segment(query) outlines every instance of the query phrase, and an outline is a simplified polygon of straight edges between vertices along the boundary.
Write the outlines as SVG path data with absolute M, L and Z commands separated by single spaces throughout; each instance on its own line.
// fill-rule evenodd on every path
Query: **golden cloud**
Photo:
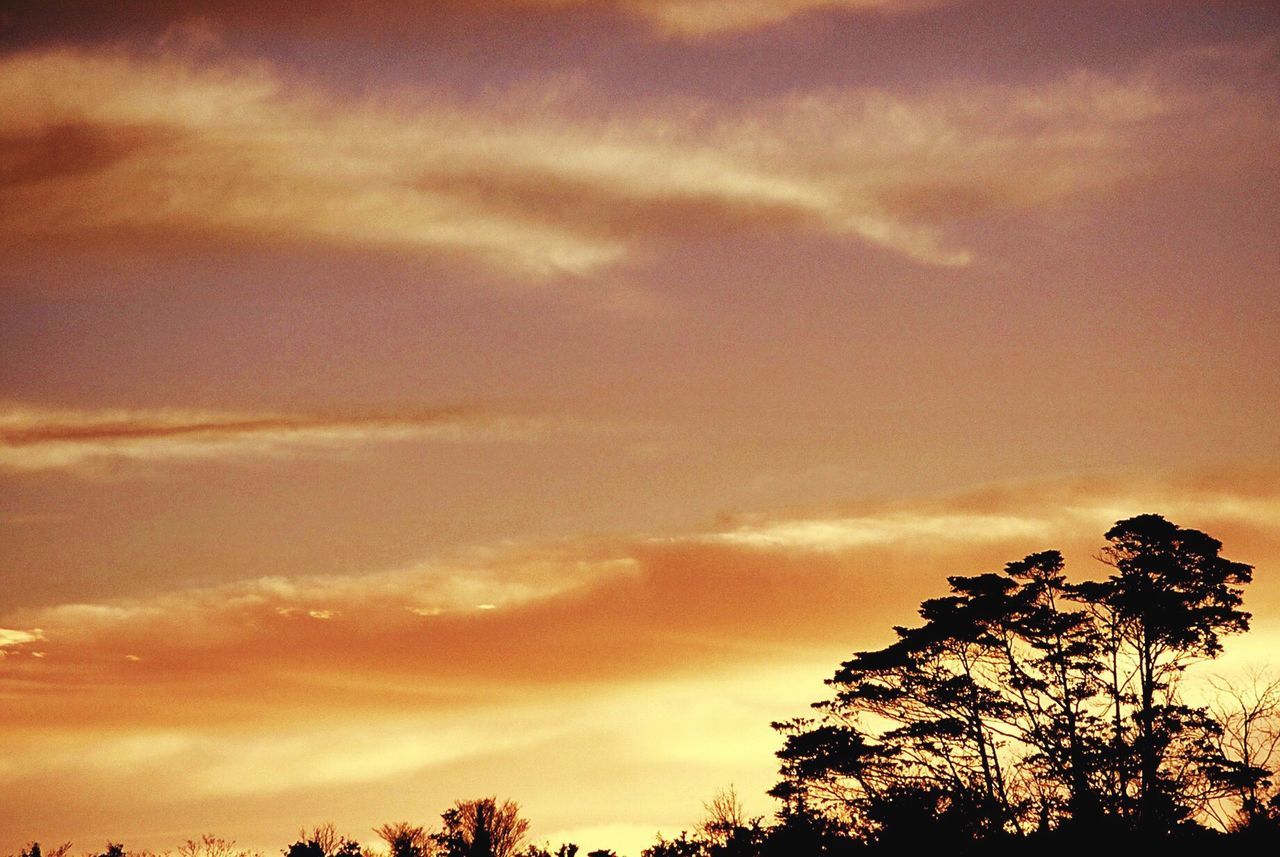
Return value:
M 1087 561 L 1108 525 L 1121 517 L 1153 510 L 1226 539 L 1228 555 L 1253 562 L 1247 548 L 1279 553 L 1280 496 L 1267 486 L 1236 479 L 1211 482 L 1062 482 L 972 493 L 956 497 L 822 512 L 803 517 L 743 516 L 710 531 L 674 538 L 628 537 L 566 542 L 535 548 L 480 550 L 406 569 L 362 576 L 258 579 L 112 602 L 63 605 L 4 616 L 6 628 L 37 628 L 45 662 L 25 665 L 28 679 L 56 678 L 55 687 L 86 692 L 96 683 L 188 686 L 200 712 L 226 681 L 242 692 L 267 693 L 286 708 L 314 682 L 338 682 L 363 689 L 351 705 L 376 705 L 403 694 L 416 681 L 436 690 L 466 695 L 523 694 L 530 688 L 595 684 L 774 657 L 836 640 L 856 629 L 903 621 L 917 599 L 936 591 L 947 573 L 983 571 L 1036 550 L 1059 546 Z M 32 643 L 35 632 L 4 632 L 12 644 Z M 1263 583 L 1257 596 L 1269 603 L 1278 593 Z M 178 701 L 161 715 L 176 718 L 184 705 Z M 1074 574 L 1093 573 L 1088 561 Z
M 540 432 L 546 421 L 529 418 L 504 417 L 459 410 L 446 410 L 393 414 L 336 415 L 207 412 L 175 410 L 58 410 L 15 406 L 0 412 L 0 470 L 25 471 L 85 468 L 107 461 L 147 462 L 213 458 L 228 459 L 339 451 L 365 445 L 408 440 L 456 441 L 531 438 Z
M 265 62 L 193 62 L 175 54 L 145 57 L 109 52 L 42 50 L 8 56 L 0 64 L 0 180 L 5 186 L 0 226 L 9 247 L 103 240 L 142 249 L 159 235 L 240 235 L 268 241 L 321 241 L 457 254 L 525 274 L 589 273 L 625 260 L 652 240 L 754 228 L 814 231 L 866 241 L 930 265 L 964 265 L 974 256 L 947 231 L 956 221 L 1008 210 L 1032 210 L 1157 174 L 1226 144 L 1223 122 L 1274 120 L 1244 93 L 1193 93 L 1148 71 L 1121 80 L 1083 73 L 1043 84 L 1018 87 L 952 85 L 912 96 L 871 89 L 823 90 L 727 107 L 694 100 L 655 100 L 622 108 L 578 85 L 550 84 L 463 103 L 440 93 L 395 93 L 376 101 L 341 100 L 286 83 Z
M 758 29 L 776 24 L 801 14 L 825 11 L 843 11 L 889 13 L 904 13 L 942 4 L 953 0 L 622 0 L 621 7 L 648 20 L 663 34 L 684 38 L 699 38 Z
M 13 647 L 42 640 L 44 635 L 40 629 L 26 630 L 0 628 L 0 649 L 7 647 Z

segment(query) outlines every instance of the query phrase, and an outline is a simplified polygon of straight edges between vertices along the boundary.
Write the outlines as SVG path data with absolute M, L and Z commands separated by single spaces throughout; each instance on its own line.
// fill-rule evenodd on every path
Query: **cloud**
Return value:
M 1250 121 L 1275 131 L 1274 111 L 1243 90 L 1192 91 L 1151 67 L 1123 79 L 1083 73 L 1027 86 L 950 84 L 908 95 L 870 88 L 827 89 L 725 105 L 694 99 L 656 98 L 621 106 L 584 84 L 554 80 L 462 102 L 441 91 L 384 93 L 376 99 L 338 98 L 284 79 L 270 64 L 226 57 L 198 61 L 173 53 L 145 56 L 117 52 L 59 49 L 13 54 L 0 61 L 0 180 L 6 184 L 0 226 L 8 246 L 62 246 L 100 240 L 141 251 L 169 236 L 241 236 L 262 242 L 313 241 L 455 255 L 532 277 L 595 272 L 688 236 L 757 229 L 812 232 L 863 241 L 928 265 L 967 265 L 975 256 L 953 234 L 955 224 L 997 213 L 1034 210 L 1201 162 L 1228 146 L 1229 128 Z
M 788 520 L 743 526 L 728 532 L 716 534 L 713 538 L 726 543 L 750 546 L 786 549 L 839 551 L 864 546 L 898 543 L 907 539 L 932 538 L 943 542 L 960 541 L 1002 541 L 1018 537 L 1050 537 L 1046 522 L 1014 516 L 994 515 L 949 515 L 891 514 L 870 517 Z
M 214 458 L 227 459 L 340 451 L 365 445 L 408 440 L 458 441 L 529 438 L 539 432 L 545 421 L 446 410 L 393 414 L 340 415 L 211 412 L 172 410 L 63 410 L 15 406 L 0 411 L 0 471 L 68 470 L 114 461 L 151 462 Z
M 14 647 L 43 639 L 43 633 L 38 629 L 27 631 L 12 629 L 0 628 L 0 649 L 7 647 Z
M 806 13 L 825 11 L 873 12 L 890 14 L 914 11 L 943 4 L 954 0 L 622 0 L 621 8 L 647 19 L 663 34 L 683 38 L 702 38 L 763 28 Z
M 248 3 L 239 0 L 181 0 L 159 7 L 134 0 L 122 0 L 113 6 L 110 20 L 116 31 L 130 27 L 148 33 L 159 33 L 160 44 L 217 47 L 222 29 L 311 37 L 340 35 L 348 40 L 368 36 L 385 38 L 398 34 L 427 35 L 449 21 L 485 21 L 495 12 L 528 25 L 544 19 L 569 27 L 580 21 L 595 23 L 601 10 L 631 18 L 664 38 L 703 39 L 764 29 L 808 13 L 905 14 L 957 2 L 953 0 L 436 0 L 428 4 L 394 0 L 370 0 L 356 8 L 339 4 L 303 11 L 295 4 L 270 0 Z M 18 10 L 10 16 L 12 28 L 20 32 L 25 26 L 38 32 L 62 15 L 64 30 L 77 31 L 64 20 L 79 8 L 62 0 L 46 0 L 38 10 Z M 81 9 L 81 29 L 104 28 L 106 22 Z
M 601 9 L 639 21 L 663 38 L 699 39 L 763 29 L 807 13 L 824 12 L 875 14 L 902 14 L 951 3 L 957 0 L 435 0 L 429 4 L 402 0 L 368 0 L 357 8 L 339 4 L 303 11 L 296 4 L 274 0 L 179 0 L 160 7 L 132 0 L 114 3 L 109 20 L 116 32 L 130 28 L 149 34 L 158 33 L 161 45 L 217 47 L 222 29 L 313 37 L 336 36 L 354 40 L 366 35 L 384 38 L 398 34 L 427 35 L 448 21 L 486 21 L 498 10 L 503 16 L 530 24 L 544 19 L 572 27 L 577 21 L 597 22 Z M 65 0 L 45 0 L 39 8 L 16 10 L 8 16 L 11 30 L 46 31 L 49 21 L 60 21 L 62 31 L 82 32 L 105 27 L 107 22 Z M 81 11 L 78 29 L 67 20 L 76 11 Z
M 371 575 L 258 579 L 101 603 L 67 604 L 5 616 L 8 627 L 42 628 L 43 672 L 66 690 L 88 693 L 95 684 L 183 688 L 160 716 L 180 716 L 189 697 L 193 716 L 241 692 L 286 711 L 320 687 L 351 688 L 347 704 L 359 708 L 418 698 L 426 705 L 435 693 L 465 698 L 521 698 L 553 688 L 586 687 L 782 657 L 852 635 L 875 635 L 907 619 L 918 599 L 937 592 L 946 574 L 990 570 L 1035 550 L 1065 548 L 1074 574 L 1094 574 L 1093 554 L 1105 529 L 1118 518 L 1153 510 L 1226 539 L 1228 555 L 1252 562 L 1248 547 L 1279 553 L 1280 496 L 1261 483 L 1250 491 L 1248 479 L 1221 479 L 1205 482 L 1072 481 L 986 490 L 958 496 L 785 516 L 747 515 L 705 532 L 661 538 L 640 535 L 471 551 L 408 568 Z M 1260 578 L 1257 595 L 1266 603 L 1278 596 Z

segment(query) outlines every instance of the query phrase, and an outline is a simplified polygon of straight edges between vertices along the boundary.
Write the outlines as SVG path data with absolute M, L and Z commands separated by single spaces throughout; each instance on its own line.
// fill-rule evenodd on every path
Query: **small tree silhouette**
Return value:
M 723 845 L 729 841 L 736 830 L 747 826 L 748 822 L 745 811 L 733 785 L 719 791 L 708 801 L 703 803 L 704 817 L 698 827 L 698 833 L 705 841 Z
M 385 824 L 373 831 L 386 842 L 390 850 L 390 857 L 427 857 L 434 851 L 434 843 L 430 835 L 423 827 L 412 825 L 407 822 L 399 822 L 392 824 Z
M 199 840 L 187 840 L 176 849 L 177 857 L 260 857 L 258 853 L 236 848 L 235 840 L 229 840 L 209 834 L 203 834 Z
M 546 842 L 545 846 L 531 845 L 520 853 L 521 857 L 576 857 L 579 851 L 579 846 L 573 843 L 562 843 L 554 852 L 550 850 L 550 844 Z
M 642 857 L 704 857 L 706 850 L 706 844 L 696 839 L 689 839 L 687 832 L 682 832 L 679 836 L 673 839 L 667 839 L 659 835 L 658 842 L 642 851 Z
M 1220 813 L 1214 816 L 1224 828 L 1232 830 L 1280 830 L 1280 791 L 1274 791 L 1272 774 L 1280 760 L 1280 675 L 1252 669 L 1241 684 L 1218 678 L 1211 679 L 1210 684 L 1216 692 L 1216 699 L 1211 708 L 1220 730 L 1217 737 L 1219 751 L 1231 766 L 1224 774 L 1223 784 L 1230 807 L 1225 816 Z
M 443 830 L 433 838 L 447 857 L 512 857 L 521 847 L 530 823 L 519 816 L 519 805 L 509 800 L 499 803 L 495 797 L 479 799 L 456 802 L 454 806 L 442 814 Z
M 353 839 L 339 835 L 335 826 L 331 822 L 314 827 L 309 835 L 304 827 L 300 832 L 300 839 L 283 850 L 286 857 L 362 857 L 362 851 L 358 842 Z
M 20 849 L 19 857 L 66 857 L 72 846 L 72 842 L 66 842 L 58 846 L 47 852 L 42 853 L 41 847 L 38 842 L 32 841 L 24 848 Z

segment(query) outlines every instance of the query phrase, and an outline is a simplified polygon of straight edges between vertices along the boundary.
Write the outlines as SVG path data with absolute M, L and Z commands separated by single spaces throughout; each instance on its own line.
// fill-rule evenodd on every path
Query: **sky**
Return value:
M 849 652 L 879 646 L 953 575 L 993 570 L 1034 551 L 1060 547 L 1077 579 L 1104 573 L 1094 557 L 1111 522 L 1150 511 L 1221 538 L 1225 555 L 1258 568 L 1245 601 L 1255 628 L 1211 668 L 1227 675 L 1268 659 L 1280 632 L 1280 7 L 1275 2 L 904 0 L 374 0 L 366 2 L 0 0 L 0 854 L 33 841 L 162 850 L 209 832 L 270 855 L 325 820 L 370 846 L 382 822 L 431 823 L 454 799 L 494 795 L 520 801 L 536 839 L 628 852 L 698 823 L 703 802 L 732 783 L 752 813 L 769 816 L 778 742 L 768 723 L 801 714 Z

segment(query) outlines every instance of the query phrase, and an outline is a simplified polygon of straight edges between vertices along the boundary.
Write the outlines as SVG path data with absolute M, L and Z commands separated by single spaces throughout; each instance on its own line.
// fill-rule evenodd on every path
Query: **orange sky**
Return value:
M 1078 576 L 1099 573 L 1091 555 L 1113 520 L 1151 511 L 1222 538 L 1227 557 L 1256 564 L 1254 633 L 1229 649 L 1224 672 L 1264 660 L 1280 638 L 1280 422 L 1280 12 L 1274 3 L 1165 0 L 1032 4 L 986 0 L 517 0 L 333 4 L 317 14 L 276 2 L 84 3 L 59 0 L 0 5 L 0 854 L 33 840 L 165 849 L 208 831 L 275 854 L 304 826 L 328 820 L 367 844 L 384 821 L 431 822 L 453 799 L 496 793 L 522 802 L 538 837 L 629 851 L 697 822 L 702 801 L 732 782 L 754 813 L 769 814 L 775 740 L 767 723 L 799 714 L 850 650 L 878 645 L 953 573 L 979 573 L 1042 548 L 1061 547 Z

